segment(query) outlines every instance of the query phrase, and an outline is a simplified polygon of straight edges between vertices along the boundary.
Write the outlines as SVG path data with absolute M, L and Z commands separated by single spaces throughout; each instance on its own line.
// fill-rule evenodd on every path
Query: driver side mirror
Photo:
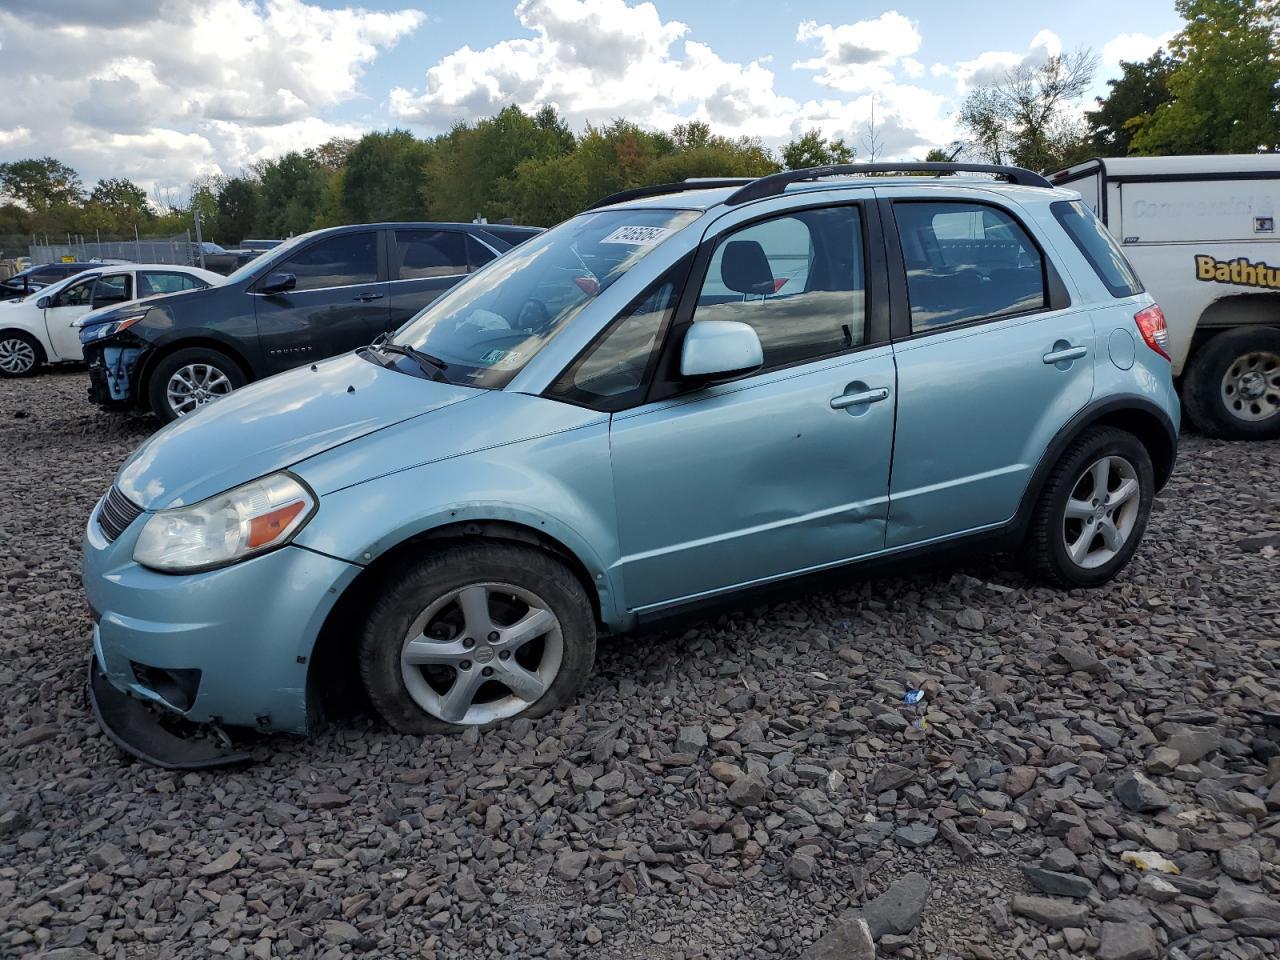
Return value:
M 269 273 L 259 288 L 259 292 L 268 295 L 286 292 L 295 288 L 297 283 L 296 276 L 289 273 Z
M 53 298 L 50 296 L 42 296 L 36 302 L 36 307 L 39 309 L 47 309 L 53 306 Z
M 681 350 L 680 372 L 683 377 L 708 382 L 729 379 L 756 370 L 763 365 L 763 350 L 758 336 L 752 327 L 742 322 L 723 320 L 693 322 L 686 333 Z

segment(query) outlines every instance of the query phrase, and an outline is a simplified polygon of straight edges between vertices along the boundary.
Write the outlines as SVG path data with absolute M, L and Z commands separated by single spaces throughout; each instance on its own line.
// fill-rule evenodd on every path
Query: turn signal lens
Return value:
M 247 543 L 249 549 L 255 549 L 269 545 L 278 539 L 287 531 L 292 520 L 307 507 L 302 499 L 288 505 L 251 519 Z
M 1157 305 L 1153 305 L 1142 310 L 1135 315 L 1134 319 L 1143 339 L 1149 347 L 1167 360 L 1171 359 L 1168 349 L 1169 341 L 1167 324 L 1162 309 Z

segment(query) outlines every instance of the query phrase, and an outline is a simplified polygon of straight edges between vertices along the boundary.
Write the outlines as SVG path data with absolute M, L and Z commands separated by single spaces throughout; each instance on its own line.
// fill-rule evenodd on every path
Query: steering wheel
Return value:
M 515 327 L 521 329 L 532 332 L 540 332 L 550 325 L 551 319 L 548 309 L 542 301 L 531 298 L 525 301 L 516 318 Z

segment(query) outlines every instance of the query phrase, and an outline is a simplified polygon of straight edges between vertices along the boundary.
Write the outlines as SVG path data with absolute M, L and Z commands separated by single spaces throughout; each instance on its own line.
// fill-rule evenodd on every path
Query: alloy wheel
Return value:
M 223 371 L 213 365 L 202 363 L 193 363 L 181 367 L 172 374 L 166 386 L 166 396 L 171 409 L 177 417 L 181 417 L 232 392 L 234 388 L 230 380 Z
M 1136 469 L 1126 458 L 1118 456 L 1104 456 L 1084 470 L 1073 486 L 1063 515 L 1062 532 L 1063 543 L 1072 562 L 1083 568 L 1095 568 L 1110 562 L 1127 543 L 1137 523 L 1141 506 L 1141 488 Z
M 37 360 L 35 350 L 27 340 L 16 337 L 0 340 L 0 370 L 11 375 L 21 375 L 30 371 L 35 365 Z
M 426 713 L 445 722 L 463 725 L 481 725 L 515 716 L 537 702 L 555 682 L 565 652 L 561 623 L 545 601 L 532 592 L 508 583 L 474 583 L 446 592 L 421 612 L 408 629 L 401 650 L 401 675 L 410 697 Z
M 1265 420 L 1280 413 L 1280 355 L 1267 351 L 1253 351 L 1236 358 L 1224 374 L 1221 385 L 1222 400 L 1229 413 L 1238 419 L 1253 422 Z

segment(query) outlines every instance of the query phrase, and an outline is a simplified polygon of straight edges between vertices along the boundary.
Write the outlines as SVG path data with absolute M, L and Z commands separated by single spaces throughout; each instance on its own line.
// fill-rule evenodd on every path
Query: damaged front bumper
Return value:
M 89 396 L 90 400 L 102 406 L 118 408 L 136 405 L 140 400 L 137 374 L 150 347 L 139 344 L 119 343 L 111 343 L 85 348 L 85 358 L 87 362 L 90 381 Z
M 232 748 L 229 738 L 218 728 L 212 726 L 200 727 L 188 724 L 186 731 L 167 722 L 160 710 L 114 687 L 102 671 L 95 654 L 90 663 L 87 693 L 96 721 L 106 736 L 123 751 L 143 761 L 165 769 L 184 770 L 216 768 L 247 763 L 251 758 L 249 753 Z

